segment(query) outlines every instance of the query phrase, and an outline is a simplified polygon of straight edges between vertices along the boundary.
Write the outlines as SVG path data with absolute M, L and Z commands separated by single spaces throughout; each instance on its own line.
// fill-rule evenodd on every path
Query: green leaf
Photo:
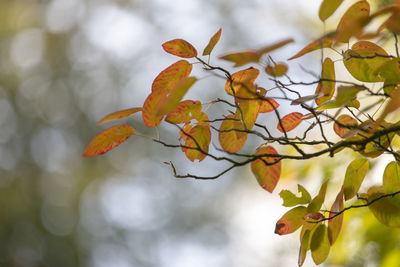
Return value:
M 332 245 L 334 244 L 338 237 L 342 226 L 343 220 L 343 213 L 328 221 L 328 235 L 331 246 Z M 332 206 L 330 211 L 329 216 L 330 217 L 334 216 L 337 212 L 342 211 L 344 207 L 344 202 L 343 198 L 344 192 L 344 188 L 343 185 L 335 200 Z
M 383 176 L 383 188 L 385 193 L 391 193 L 395 192 L 400 191 L 400 166 L 399 162 L 393 161 L 386 166 Z
M 323 0 L 320 6 L 319 11 L 319 16 L 320 20 L 324 22 L 324 21 L 332 15 L 337 9 L 343 1 L 344 0 Z
M 303 264 L 306 258 L 307 252 L 310 246 L 311 232 L 308 228 L 304 233 L 301 239 L 300 244 L 301 244 L 300 246 L 298 262 L 298 266 L 301 267 Z
M 369 163 L 367 159 L 361 159 L 356 159 L 351 162 L 348 166 L 346 171 L 344 183 L 344 196 L 345 200 L 348 200 L 354 197 L 357 193 L 362 183 L 369 168 Z
M 259 100 L 243 100 L 239 102 L 239 106 L 243 115 L 243 120 L 246 126 L 247 130 L 251 130 L 255 124 L 259 113 L 260 105 L 261 104 Z M 235 112 L 239 114 L 239 111 Z
M 202 55 L 204 56 L 209 55 L 210 55 L 215 46 L 218 42 L 220 38 L 222 31 L 222 29 L 219 29 L 211 38 L 208 44 L 205 48 Z
M 329 58 L 325 58 L 322 68 L 322 71 L 321 78 L 325 80 L 319 82 L 316 90 L 315 93 L 316 94 L 322 93 L 323 95 L 315 100 L 318 106 L 319 105 L 320 105 L 327 101 L 331 99 L 334 93 L 335 87 L 335 72 L 334 65 L 333 61 Z
M 384 86 L 384 92 L 387 94 L 391 94 L 391 92 L 395 89 L 396 85 L 400 83 L 400 59 L 399 57 L 387 61 L 383 64 L 380 67 L 377 71 L 380 77 L 384 78 L 385 79 Z
M 393 197 L 385 197 L 374 202 L 368 206 L 371 211 L 378 220 L 383 224 L 390 227 L 400 227 L 400 195 L 397 195 Z M 368 197 L 368 201 L 371 201 L 385 194 L 383 187 L 379 187 L 375 186 L 370 188 L 367 193 Z
M 325 199 L 326 192 L 328 183 L 328 181 L 327 181 L 323 183 L 317 196 L 313 198 L 313 199 L 310 203 L 307 208 L 307 211 L 310 213 L 314 213 L 319 211 Z
M 310 245 L 312 257 L 315 263 L 315 264 L 319 265 L 320 264 L 326 260 L 329 254 L 330 249 L 330 245 L 328 235 L 327 227 L 323 224 L 320 224 L 313 234 L 311 239 L 311 243 Z
M 280 192 L 280 196 L 283 200 L 283 206 L 290 207 L 295 206 L 301 204 L 306 204 L 310 202 L 311 201 L 311 197 L 307 190 L 302 186 L 303 185 L 298 184 L 298 192 L 301 193 L 301 196 L 299 197 L 298 198 L 295 194 L 288 190 L 283 190 Z
M 306 208 L 303 206 L 299 206 L 292 209 L 287 212 L 280 218 L 276 224 L 275 233 L 280 235 L 284 235 L 292 233 L 301 227 L 304 221 L 303 218 L 306 213 Z

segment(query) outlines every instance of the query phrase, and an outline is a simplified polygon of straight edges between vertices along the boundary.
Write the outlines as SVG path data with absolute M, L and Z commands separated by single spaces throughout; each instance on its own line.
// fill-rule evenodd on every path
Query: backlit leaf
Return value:
M 279 107 L 279 105 L 276 101 L 271 98 L 266 97 L 266 98 L 263 99 L 258 102 L 260 102 L 259 113 L 266 113 L 271 112 Z
M 284 75 L 286 74 L 288 70 L 288 66 L 284 63 L 283 62 L 279 62 L 274 65 L 269 65 L 265 68 L 265 72 L 271 76 L 275 77 L 279 77 Z
M 400 190 L 400 164 L 395 161 L 391 161 L 386 167 L 383 176 L 383 188 L 385 193 L 391 193 L 396 192 Z
M 311 239 L 311 243 L 310 246 L 311 250 L 311 254 L 315 264 L 319 265 L 320 264 L 326 260 L 329 254 L 330 249 L 330 245 L 328 235 L 327 227 L 323 224 L 322 224 L 318 226 L 318 227 L 314 232 Z
M 300 246 L 298 262 L 298 266 L 301 267 L 303 264 L 306 258 L 307 252 L 310 246 L 311 234 L 311 232 L 308 228 L 304 233 L 301 239 Z
M 161 90 L 162 91 L 170 91 L 176 84 L 176 83 L 184 78 L 189 76 L 192 70 L 192 64 L 185 60 L 180 60 L 169 66 L 160 73 L 154 80 L 152 84 L 152 92 Z
M 142 117 L 144 124 L 148 127 L 154 127 L 158 125 L 162 121 L 163 117 L 163 115 L 156 115 L 158 108 L 167 92 L 160 90 L 156 90 L 158 91 L 153 91 L 146 99 L 143 106 L 142 111 Z
M 162 46 L 163 48 L 167 53 L 169 53 L 179 57 L 186 58 L 192 58 L 197 56 L 197 52 L 195 48 L 189 43 L 186 41 L 182 39 L 176 39 L 165 42 Z
M 400 227 L 400 196 L 398 195 L 392 197 L 386 197 L 379 200 L 375 202 L 368 206 L 376 218 L 383 224 L 389 227 Z M 370 188 L 367 193 L 368 197 L 368 201 L 371 201 L 385 194 L 383 187 L 379 187 L 375 186 Z
M 205 48 L 202 55 L 204 56 L 209 55 L 210 55 L 215 46 L 218 42 L 220 38 L 222 31 L 222 29 L 219 29 L 211 38 L 209 42 Z
M 84 157 L 91 157 L 103 154 L 116 147 L 123 142 L 133 134 L 135 130 L 131 126 L 127 125 L 118 125 L 107 129 L 100 133 L 95 136 L 90 143 L 83 154 Z
M 346 134 L 358 124 L 356 120 L 349 115 L 345 114 L 341 114 L 337 119 L 337 123 L 335 122 L 334 126 L 334 130 L 336 134 L 343 138 Z M 340 126 L 338 123 L 339 123 L 343 125 L 344 126 Z M 352 125 L 353 127 L 353 128 L 351 127 Z M 349 127 L 344 127 L 347 126 Z
M 323 0 L 320 6 L 319 11 L 319 17 L 321 21 L 324 21 L 332 15 L 337 9 L 343 1 L 344 0 Z
M 390 60 L 381 65 L 379 69 L 378 68 L 377 73 L 379 73 L 379 76 L 385 79 L 384 86 L 383 85 L 385 94 L 391 94 L 397 84 L 400 84 L 400 59 L 399 57 Z
M 357 103 L 355 98 L 358 93 L 364 89 L 363 87 L 355 86 L 338 86 L 337 90 L 337 94 L 334 100 L 328 101 L 315 109 L 317 110 L 324 109 L 337 108 L 345 106 L 358 108 L 359 107 L 359 103 L 358 101 Z
M 348 166 L 346 171 L 344 183 L 344 194 L 345 200 L 348 200 L 354 197 L 357 193 L 362 183 L 369 168 L 369 163 L 367 159 L 361 159 L 356 159 L 351 162 Z
M 98 122 L 97 125 L 113 120 L 125 118 L 129 116 L 142 110 L 142 108 L 130 108 L 122 110 L 121 110 L 107 115 Z
M 190 130 L 187 134 L 184 145 L 189 148 L 183 148 L 187 158 L 192 161 L 196 160 L 201 161 L 207 156 L 203 153 L 201 151 L 208 153 L 209 146 L 211 139 L 211 132 L 209 126 L 197 125 L 190 129 Z
M 317 196 L 313 198 L 309 205 L 307 207 L 307 211 L 310 213 L 315 213 L 319 212 L 324 202 L 327 188 L 328 182 L 329 181 L 327 181 L 322 184 L 322 185 Z
M 261 187 L 268 191 L 272 193 L 279 180 L 281 171 L 281 161 L 276 162 L 279 158 L 279 156 L 272 156 L 277 155 L 277 151 L 271 146 L 265 146 L 263 147 L 259 147 L 256 151 L 255 155 L 270 154 L 270 156 L 265 156 L 252 162 L 251 165 L 251 169 Z
M 289 114 L 288 114 L 282 118 L 281 117 L 280 124 L 278 121 L 277 129 L 281 132 L 288 132 L 292 130 L 298 126 L 302 121 L 301 119 L 303 116 L 304 115 L 298 112 L 293 112 Z M 283 125 L 283 129 L 282 127 Z
M 324 48 L 331 47 L 333 42 L 331 37 L 324 36 L 324 37 L 318 39 L 312 42 L 305 47 L 295 55 L 288 59 L 289 60 L 291 60 L 302 56 L 310 52 L 320 49 Z
M 343 220 L 343 213 L 328 221 L 328 235 L 331 246 L 332 245 L 334 244 L 338 237 L 342 226 Z M 337 212 L 342 211 L 344 207 L 344 202 L 343 197 L 344 191 L 343 187 L 342 187 L 335 200 L 331 208 L 329 215 L 330 217 L 334 216 Z
M 299 105 L 311 100 L 313 100 L 321 96 L 323 96 L 322 92 L 317 94 L 309 95 L 301 97 L 300 97 L 296 99 L 291 102 L 291 105 Z
M 244 88 L 244 91 L 252 89 L 249 87 L 251 87 L 258 76 L 259 74 L 259 70 L 255 68 L 251 67 L 250 68 L 236 72 L 236 73 L 232 74 L 232 85 L 228 78 L 225 85 L 225 90 L 229 95 L 233 95 L 232 90 L 232 88 L 235 94 L 240 90 Z M 232 86 L 233 88 L 230 87 Z
M 369 14 L 370 10 L 370 6 L 368 2 L 364 0 L 357 2 L 350 7 L 345 13 L 342 17 L 337 27 L 336 31 L 337 33 L 335 37 L 336 41 L 343 43 L 348 43 L 350 38 L 360 32 L 365 25 L 370 21 Z
M 176 84 L 173 89 L 172 89 L 164 95 L 156 112 L 157 116 L 161 115 L 165 115 L 173 111 L 178 105 L 181 100 L 190 88 L 197 80 L 197 78 L 193 77 L 187 77 L 176 83 Z
M 202 108 L 200 101 L 186 100 L 181 102 L 180 102 L 176 108 L 166 116 L 165 121 L 169 122 L 173 124 L 177 124 L 184 123 L 189 121 L 201 112 L 201 108 Z
M 333 61 L 329 58 L 325 58 L 322 68 L 321 79 L 324 79 L 320 82 L 319 82 L 315 92 L 315 94 L 322 94 L 324 95 L 320 97 L 315 100 L 315 102 L 319 105 L 320 105 L 327 101 L 331 99 L 334 93 L 335 87 L 335 72 L 334 65 Z
M 243 120 L 246 126 L 247 130 L 251 130 L 253 127 L 257 119 L 259 112 L 260 104 L 259 100 L 245 100 L 239 102 L 239 106 L 242 112 L 243 116 Z
M 287 212 L 280 218 L 276 224 L 275 233 L 280 235 L 284 235 L 292 233 L 301 227 L 303 223 L 303 218 L 306 213 L 306 208 L 303 206 L 299 206 L 292 209 Z
M 367 41 L 359 41 L 352 46 L 351 50 L 347 50 L 344 54 L 344 58 L 343 62 L 346 68 L 353 77 L 360 81 L 367 82 L 380 82 L 384 80 L 378 75 L 378 71 L 382 65 L 389 61 L 391 59 L 383 56 L 388 56 L 385 50 L 379 46 L 371 42 Z
M 247 139 L 248 134 L 244 131 L 242 123 L 239 119 L 238 113 L 237 115 L 228 115 L 221 125 L 219 131 L 219 140 L 220 144 L 224 151 L 231 153 L 238 152 L 244 145 Z M 243 130 L 241 132 L 235 130 Z
M 301 195 L 300 197 L 297 197 L 295 194 L 288 190 L 283 190 L 280 192 L 280 196 L 283 200 L 283 206 L 290 207 L 301 204 L 306 204 L 310 202 L 311 201 L 311 197 L 307 190 L 302 186 L 299 183 L 298 185 L 298 192 L 302 194 Z

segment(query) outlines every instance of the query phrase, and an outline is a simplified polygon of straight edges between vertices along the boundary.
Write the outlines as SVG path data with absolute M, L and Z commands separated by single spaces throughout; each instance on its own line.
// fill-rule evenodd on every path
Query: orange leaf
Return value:
M 100 133 L 95 136 L 90 143 L 83 154 L 84 157 L 91 157 L 103 154 L 114 148 L 122 143 L 134 133 L 134 129 L 128 125 L 118 125 L 107 129 Z
M 278 123 L 277 128 L 280 132 L 287 132 L 292 130 L 298 126 L 302 121 L 303 114 L 302 114 L 298 112 L 293 112 L 289 114 L 288 114 L 282 118 L 281 119 L 280 123 Z M 283 126 L 283 130 L 281 126 L 281 124 Z
M 180 102 L 178 106 L 171 112 L 169 113 L 165 119 L 165 121 L 169 122 L 173 124 L 177 124 L 189 122 L 189 121 L 201 112 L 201 108 L 202 108 L 200 101 L 186 100 L 181 102 Z
M 350 128 L 343 127 L 336 123 L 334 125 L 334 130 L 336 134 L 343 138 L 343 136 L 347 133 L 352 129 L 351 126 L 355 126 L 358 124 L 356 120 L 349 115 L 345 114 L 342 114 L 344 115 L 340 115 L 337 119 L 337 122 L 350 127 Z
M 265 68 L 265 72 L 271 76 L 275 77 L 279 77 L 285 75 L 288 70 L 288 66 L 285 63 L 279 62 L 273 66 L 269 65 Z
M 235 96 L 239 90 L 243 88 L 244 88 L 244 91 L 248 91 L 249 84 L 252 85 L 258 76 L 259 74 L 259 70 L 255 68 L 251 67 L 250 68 L 236 72 L 236 73 L 232 74 L 231 78 L 232 78 L 232 88 L 229 79 L 227 79 L 225 86 L 225 90 L 229 95 L 233 95 L 232 90 L 233 89 Z
M 172 54 L 179 57 L 186 58 L 192 58 L 197 56 L 197 52 L 195 48 L 188 42 L 182 39 L 175 39 L 169 41 L 162 44 L 163 49 L 168 53 Z
M 187 77 L 177 82 L 173 89 L 172 89 L 164 95 L 157 109 L 156 114 L 157 116 L 161 115 L 165 115 L 169 113 L 175 109 L 178 105 L 180 101 L 184 96 L 190 88 L 197 80 L 197 78 L 193 77 Z
M 158 75 L 154 80 L 152 84 L 152 92 L 160 90 L 163 91 L 168 91 L 172 89 L 178 81 L 182 80 L 184 78 L 189 76 L 192 70 L 192 64 L 185 60 L 180 60 L 169 66 Z
M 259 113 L 267 113 L 272 111 L 278 108 L 279 106 L 279 105 L 276 101 L 271 98 L 269 98 L 267 97 L 259 101 L 261 102 L 260 104 Z
M 107 115 L 98 122 L 97 121 L 97 125 L 113 120 L 120 119 L 127 117 L 142 110 L 142 108 L 128 108 L 130 109 L 126 109 L 115 112 Z
M 218 42 L 220 38 L 222 31 L 222 29 L 219 29 L 211 38 L 208 44 L 204 50 L 202 56 L 210 55 L 215 46 Z
M 331 99 L 334 93 L 335 87 L 335 72 L 334 65 L 333 61 L 329 58 L 326 58 L 323 63 L 322 70 L 321 79 L 327 79 L 320 82 L 319 82 L 315 92 L 315 94 L 319 94 L 322 93 L 323 95 L 315 100 L 316 104 L 320 105 Z
M 166 92 L 158 90 L 151 93 L 147 98 L 144 103 L 142 113 L 142 117 L 144 124 L 148 127 L 154 127 L 156 126 L 162 121 L 163 115 L 156 115 L 157 110 L 163 99 L 166 93 Z
M 206 157 L 206 154 L 203 154 L 201 151 L 208 153 L 209 146 L 211 139 L 211 132 L 209 126 L 199 125 L 194 126 L 196 127 L 191 128 L 189 132 L 187 132 L 185 139 L 185 146 L 189 148 L 183 148 L 187 158 L 192 161 L 198 160 L 201 161 Z
M 271 193 L 272 193 L 278 182 L 280 177 L 281 171 L 281 161 L 273 163 L 279 159 L 279 156 L 273 156 L 278 154 L 276 150 L 271 146 L 264 146 L 266 147 L 261 147 L 257 149 L 255 155 L 269 154 L 271 156 L 264 156 L 260 159 L 256 160 L 251 163 L 251 169 L 261 187 Z M 265 162 L 266 162 L 272 165 L 267 165 Z
M 224 151 L 231 153 L 235 153 L 239 151 L 244 145 L 247 139 L 248 133 L 239 131 L 240 130 L 244 130 L 242 123 L 239 119 L 238 114 L 235 115 L 228 115 L 221 125 L 219 131 L 219 140 L 220 144 Z
M 324 48 L 331 47 L 333 42 L 331 37 L 325 36 L 323 37 L 318 39 L 312 42 L 305 47 L 299 52 L 295 55 L 288 59 L 289 60 L 291 60 L 302 56 L 310 52 L 320 49 Z

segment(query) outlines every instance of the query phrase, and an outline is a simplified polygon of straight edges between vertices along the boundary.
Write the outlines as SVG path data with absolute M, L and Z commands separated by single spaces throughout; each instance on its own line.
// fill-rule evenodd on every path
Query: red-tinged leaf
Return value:
M 400 227 L 400 196 L 398 195 L 392 197 L 386 197 L 374 202 L 368 206 L 371 211 L 378 220 L 383 224 L 389 227 Z M 371 187 L 367 193 L 369 202 L 382 196 L 385 192 L 383 187 Z
M 355 159 L 348 165 L 345 176 L 344 185 L 344 194 L 345 200 L 348 200 L 354 197 L 357 193 L 362 183 L 369 168 L 369 163 L 367 159 Z
M 240 52 L 228 54 L 220 57 L 220 59 L 228 61 L 235 63 L 234 67 L 238 67 L 253 62 L 258 62 L 261 56 L 260 54 L 255 51 L 242 51 L 244 52 Z
M 391 59 L 384 56 L 389 56 L 384 49 L 377 45 L 371 42 L 367 41 L 359 41 L 352 46 L 351 51 L 350 49 L 345 52 L 343 56 L 344 58 L 343 62 L 346 68 L 353 77 L 360 81 L 367 82 L 380 82 L 384 80 L 383 78 L 378 75 L 379 68 Z
M 169 66 L 158 75 L 154 80 L 152 84 L 152 92 L 157 91 L 170 91 L 176 84 L 176 83 L 185 78 L 189 76 L 192 70 L 192 64 L 185 60 L 181 60 Z
M 344 1 L 342 0 L 323 0 L 320 6 L 319 11 L 319 17 L 322 22 L 323 20 L 323 22 L 333 14 L 341 4 Z
M 353 129 L 355 128 L 353 127 L 358 125 L 358 124 L 356 120 L 349 115 L 345 114 L 342 114 L 344 115 L 340 115 L 337 119 L 337 122 L 335 122 L 334 126 L 334 130 L 337 135 L 343 138 L 346 134 L 347 133 Z M 341 126 L 337 123 L 341 123 L 340 124 L 344 126 Z
M 370 4 L 365 0 L 357 2 L 350 7 L 345 13 L 342 17 L 338 25 L 336 31 L 337 33 L 334 39 L 338 42 L 344 43 L 348 43 L 350 38 L 355 35 L 359 33 L 362 29 L 370 20 L 369 16 L 370 10 Z
M 328 235 L 327 227 L 323 224 L 322 224 L 318 226 L 318 227 L 314 232 L 312 236 L 310 246 L 311 250 L 311 254 L 315 264 L 319 265 L 320 264 L 326 260 L 329 254 L 330 249 L 330 245 Z
M 186 58 L 192 58 L 197 56 L 197 52 L 195 48 L 188 42 L 182 39 L 175 39 L 166 42 L 162 45 L 163 49 L 168 53 L 172 54 L 179 57 Z
M 287 212 L 280 218 L 276 224 L 275 233 L 280 235 L 284 235 L 292 233 L 301 227 L 303 223 L 303 218 L 306 213 L 306 208 L 303 206 L 299 206 L 292 209 Z
M 295 194 L 288 190 L 282 190 L 279 194 L 283 201 L 283 206 L 290 207 L 295 206 L 301 204 L 306 204 L 310 202 L 311 201 L 311 197 L 307 190 L 302 186 L 299 183 L 298 185 L 298 192 L 302 194 L 301 195 L 300 197 L 297 197 Z
M 251 67 L 250 68 L 236 72 L 236 73 L 232 74 L 232 88 L 231 87 L 231 83 L 228 78 L 225 85 L 225 90 L 229 95 L 233 95 L 232 89 L 235 95 L 236 95 L 238 91 L 244 88 L 244 92 L 249 90 L 253 88 L 248 88 L 250 83 L 252 85 L 258 76 L 259 74 L 259 70 L 255 68 Z
M 188 134 L 191 130 L 194 127 L 189 123 L 185 123 L 181 130 L 179 132 L 179 140 L 180 142 L 185 144 L 187 139 L 191 137 L 188 136 Z M 185 152 L 185 148 L 183 147 L 181 147 L 182 152 Z
M 177 83 L 176 84 L 173 89 L 172 89 L 168 92 L 164 96 L 160 103 L 156 112 L 157 116 L 161 115 L 165 115 L 173 111 L 178 105 L 181 100 L 190 88 L 197 80 L 197 78 L 193 77 L 188 77 L 183 79 Z
M 147 98 L 144 103 L 142 110 L 142 117 L 144 124 L 148 127 L 154 127 L 158 125 L 162 120 L 164 116 L 162 115 L 156 115 L 156 113 L 166 93 L 166 92 L 158 90 L 159 91 L 153 91 Z
M 242 123 L 239 119 L 238 113 L 235 115 L 228 115 L 221 125 L 219 131 L 219 141 L 221 146 L 223 150 L 229 153 L 235 153 L 239 151 L 244 145 L 247 139 L 248 134 L 242 130 L 244 130 Z
M 100 133 L 95 136 L 90 143 L 83 154 L 84 157 L 91 157 L 103 154 L 116 147 L 122 143 L 134 133 L 134 129 L 128 125 L 118 125 L 107 129 Z
M 261 147 L 257 149 L 255 155 L 268 154 L 270 156 L 264 156 L 260 159 L 255 160 L 251 164 L 251 168 L 253 173 L 256 177 L 261 187 L 271 193 L 273 191 L 279 180 L 281 171 L 281 161 L 276 162 L 279 158 L 279 156 L 273 156 L 277 155 L 277 151 L 271 146 L 264 146 L 266 147 Z
M 265 72 L 269 75 L 274 77 L 278 77 L 282 76 L 286 74 L 288 70 L 288 66 L 284 63 L 282 62 L 278 62 L 273 66 L 269 65 L 265 68 Z
M 185 147 L 188 147 L 183 149 L 185 153 L 187 158 L 192 161 L 198 160 L 199 162 L 203 160 L 207 155 L 203 153 L 208 153 L 209 146 L 211 139 L 211 132 L 209 126 L 200 125 L 196 125 L 187 133 L 185 143 Z
M 279 106 L 279 105 L 276 101 L 271 98 L 266 97 L 263 99 L 258 101 L 260 102 L 259 113 L 266 113 L 271 112 L 278 108 Z
M 142 110 L 142 108 L 129 108 L 127 109 L 121 110 L 107 115 L 100 120 L 97 124 L 97 125 L 113 120 L 125 118 L 129 116 Z
M 243 116 L 243 120 L 246 126 L 247 130 L 251 130 L 256 122 L 259 112 L 260 104 L 259 100 L 245 100 L 238 103 L 241 110 Z
M 302 121 L 301 119 L 303 116 L 304 115 L 298 112 L 293 112 L 289 114 L 288 114 L 282 118 L 281 117 L 280 123 L 278 122 L 277 128 L 280 132 L 285 133 L 283 132 L 288 132 L 292 130 L 298 126 Z M 282 127 L 283 125 L 283 129 Z
M 395 161 L 391 161 L 386 167 L 383 176 L 383 188 L 385 193 L 391 193 L 396 192 L 400 190 L 400 164 Z
M 326 191 L 327 189 L 328 181 L 324 182 L 326 183 L 323 183 L 317 196 L 313 198 L 313 199 L 310 203 L 307 208 L 307 211 L 310 213 L 315 213 L 319 212 L 325 200 Z
M 325 102 L 331 99 L 334 93 L 335 89 L 335 72 L 334 65 L 333 61 L 329 58 L 325 58 L 322 68 L 321 78 L 325 80 L 319 82 L 317 88 L 314 94 L 318 94 L 322 93 L 323 95 L 315 100 L 315 101 L 317 105 L 321 105 Z
M 289 60 L 291 60 L 302 56 L 310 52 L 324 48 L 331 47 L 333 42 L 331 37 L 325 36 L 323 37 L 318 39 L 312 42 L 305 47 L 295 55 L 288 59 Z
M 219 29 L 211 38 L 209 42 L 205 48 L 202 55 L 204 56 L 209 55 L 210 55 L 215 46 L 218 42 L 220 38 L 222 31 L 222 29 Z
M 309 95 L 308 96 L 300 97 L 296 99 L 291 102 L 291 105 L 297 105 L 302 104 L 308 101 L 313 100 L 324 95 L 321 93 L 317 94 Z
M 341 214 L 330 220 L 328 222 L 328 235 L 330 244 L 333 245 L 337 239 L 339 235 L 342 226 L 343 220 L 343 214 Z M 343 187 L 342 187 L 335 200 L 331 208 L 329 215 L 331 217 L 338 213 L 336 212 L 342 211 L 344 207 L 344 203 L 343 196 L 344 192 Z
M 177 124 L 184 123 L 188 122 L 198 115 L 200 114 L 202 106 L 200 101 L 186 100 L 181 102 L 180 102 L 176 108 L 166 116 L 165 121 L 166 121 L 173 124 Z

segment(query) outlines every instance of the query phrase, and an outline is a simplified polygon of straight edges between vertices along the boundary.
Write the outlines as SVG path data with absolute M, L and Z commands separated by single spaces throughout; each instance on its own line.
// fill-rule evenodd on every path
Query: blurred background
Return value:
M 302 183 L 315 195 L 323 178 L 342 179 L 348 157 L 344 156 L 333 163 L 324 159 L 316 162 L 284 162 L 282 180 L 272 195 L 260 188 L 247 166 L 229 173 L 214 181 L 175 179 L 169 167 L 161 163 L 172 160 L 182 172 L 191 171 L 200 174 L 217 173 L 224 165 L 207 160 L 201 163 L 190 163 L 179 150 L 172 150 L 135 135 L 121 146 L 102 156 L 87 159 L 81 156 L 86 146 L 94 136 L 112 124 L 96 126 L 96 122 L 107 114 L 124 108 L 141 106 L 150 91 L 152 81 L 160 71 L 177 60 L 163 51 L 160 44 L 174 38 L 185 38 L 201 52 L 209 39 L 220 27 L 224 32 L 212 55 L 211 60 L 224 53 L 263 46 L 290 37 L 297 42 L 271 54 L 278 61 L 284 61 L 323 32 L 324 27 L 318 20 L 319 0 L 296 1 L 286 0 L 230 0 L 35 0 L 0 0 L 0 266 L 48 266 L 139 267 L 296 266 L 299 243 L 297 234 L 281 237 L 273 234 L 276 221 L 286 212 L 278 195 L 282 188 L 296 189 L 296 183 Z M 399 232 L 379 224 L 366 209 L 348 212 L 345 222 L 347 228 L 333 249 L 325 266 L 397 266 L 400 255 Z M 290 63 L 290 75 L 299 81 L 313 78 L 299 68 L 299 64 L 320 73 L 320 53 L 314 53 Z M 207 101 L 220 95 L 225 82 L 211 77 L 202 81 L 189 97 Z M 140 133 L 156 136 L 154 129 L 146 129 L 141 121 L 141 116 L 137 114 L 122 122 L 131 124 Z M 177 142 L 177 130 L 166 126 L 161 129 L 162 137 L 172 143 Z M 385 164 L 377 162 L 371 175 L 381 176 L 378 169 Z M 225 107 L 211 107 L 209 114 L 220 111 Z M 334 29 L 338 17 L 329 20 Z M 198 66 L 195 75 L 205 76 Z M 304 266 L 314 266 L 309 257 Z M 336 13 L 344 14 L 345 5 Z M 264 87 L 272 86 L 267 80 Z M 316 88 L 303 88 L 312 92 Z M 250 145 L 248 152 L 256 147 Z

